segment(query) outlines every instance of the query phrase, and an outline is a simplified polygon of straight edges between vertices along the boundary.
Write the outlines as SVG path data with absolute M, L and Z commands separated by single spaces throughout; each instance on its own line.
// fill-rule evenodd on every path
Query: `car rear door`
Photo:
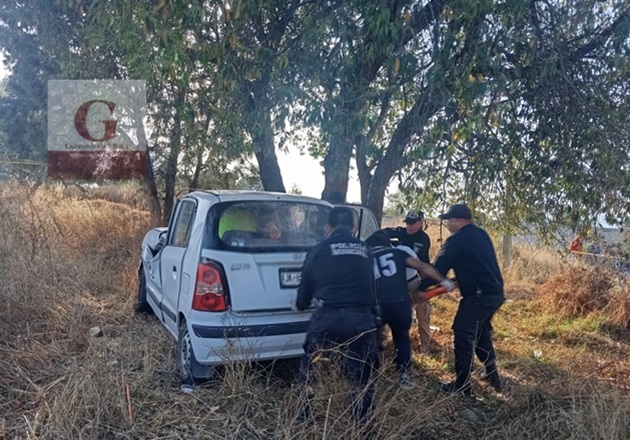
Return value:
M 178 203 L 175 212 L 173 220 L 169 229 L 169 234 L 166 245 L 162 251 L 160 263 L 160 268 L 162 279 L 162 300 L 160 306 L 162 313 L 162 319 L 169 329 L 176 334 L 177 330 L 177 309 L 182 277 L 189 276 L 183 272 L 182 262 L 188 246 L 196 211 L 196 204 L 194 200 L 190 199 L 186 199 Z

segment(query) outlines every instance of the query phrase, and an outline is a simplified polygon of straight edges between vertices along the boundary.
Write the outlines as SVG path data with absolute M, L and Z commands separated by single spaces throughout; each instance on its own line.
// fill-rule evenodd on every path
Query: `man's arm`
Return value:
M 444 243 L 439 252 L 433 265 L 442 275 L 446 276 L 449 270 L 452 269 L 455 264 L 458 257 L 459 251 L 459 243 L 450 236 Z
M 386 233 L 390 238 L 391 239 L 398 239 L 400 238 L 401 230 L 404 228 L 398 227 L 394 228 L 390 227 L 386 228 L 383 228 L 382 231 Z
M 419 259 L 425 263 L 429 263 L 430 262 L 429 253 L 431 242 L 430 238 L 427 233 L 423 233 L 422 236 L 421 240 L 423 245 L 418 254 Z
M 306 310 L 311 304 L 314 291 L 313 275 L 315 254 L 318 252 L 314 249 L 308 253 L 302 268 L 301 278 L 297 293 L 296 304 L 297 309 L 302 310 Z
M 408 257 L 405 261 L 406 265 L 415 269 L 424 277 L 430 278 L 439 283 L 444 283 L 446 279 L 438 270 L 429 264 L 421 261 L 412 257 Z

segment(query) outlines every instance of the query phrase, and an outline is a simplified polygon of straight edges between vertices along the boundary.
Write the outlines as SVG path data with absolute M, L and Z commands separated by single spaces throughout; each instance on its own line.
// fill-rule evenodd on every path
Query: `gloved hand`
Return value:
M 455 289 L 455 285 L 451 280 L 447 279 L 446 279 L 440 284 L 447 290 L 445 291 L 450 292 L 454 290 Z
M 296 298 L 292 298 L 290 301 L 290 306 L 291 310 L 297 312 L 301 311 L 297 306 L 296 302 Z

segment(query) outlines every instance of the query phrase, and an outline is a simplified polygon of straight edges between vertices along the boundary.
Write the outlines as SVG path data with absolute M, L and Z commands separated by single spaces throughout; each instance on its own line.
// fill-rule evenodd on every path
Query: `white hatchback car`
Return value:
M 267 360 L 300 356 L 310 313 L 295 312 L 290 309 L 291 300 L 295 298 L 302 265 L 308 249 L 325 239 L 325 224 L 332 205 L 322 200 L 290 194 L 234 191 L 197 191 L 189 194 L 177 203 L 167 228 L 155 228 L 147 233 L 142 244 L 142 254 L 139 267 L 138 312 L 153 312 L 178 341 L 178 357 L 183 383 L 191 383 L 212 377 L 216 365 L 235 360 Z M 379 228 L 374 215 L 362 206 L 348 205 L 356 210 L 360 237 L 364 239 Z

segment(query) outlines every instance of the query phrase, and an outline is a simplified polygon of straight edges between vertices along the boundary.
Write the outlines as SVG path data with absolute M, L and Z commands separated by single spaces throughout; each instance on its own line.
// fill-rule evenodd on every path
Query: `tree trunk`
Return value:
M 363 205 L 367 206 L 368 200 L 368 190 L 372 184 L 372 177 L 371 172 L 367 164 L 366 160 L 362 160 L 358 158 L 366 158 L 367 155 L 365 147 L 364 137 L 361 137 L 356 144 L 356 154 L 355 161 L 357 165 L 357 170 L 360 186 L 360 200 Z
M 381 52 L 376 56 L 368 52 L 370 45 L 365 44 L 356 48 L 360 52 L 354 56 L 358 62 L 342 75 L 347 79 L 342 86 L 337 103 L 338 110 L 334 120 L 335 125 L 330 132 L 330 146 L 324 160 L 325 182 L 322 198 L 326 199 L 336 192 L 346 197 L 348 186 L 350 159 L 356 142 L 358 147 L 364 128 L 364 123 L 357 123 L 365 109 L 366 97 L 370 95 L 369 90 L 383 65 L 391 55 L 391 51 Z M 444 10 L 447 0 L 432 0 L 414 13 L 408 26 L 403 27 L 402 39 L 392 43 L 402 47 L 424 30 L 429 28 Z M 370 179 L 366 177 L 364 164 L 357 161 L 361 182 L 362 203 L 370 203 L 375 195 L 369 196 Z M 402 2 L 388 2 L 393 20 L 401 20 Z M 366 28 L 365 42 L 378 41 L 379 36 L 372 34 L 371 28 Z M 377 202 L 380 207 L 375 214 L 380 220 L 384 201 Z M 401 159 L 403 151 L 398 153 L 398 159 Z M 380 187 L 374 194 L 381 192 Z
M 365 206 L 373 212 L 376 217 L 378 224 L 381 225 L 383 213 L 385 193 L 390 180 L 372 179 L 367 196 L 366 200 L 362 201 Z
M 249 131 L 252 137 L 255 148 L 255 154 L 259 167 L 259 171 L 263 188 L 266 191 L 280 192 L 284 193 L 286 192 L 278 162 L 275 150 L 274 136 L 270 112 L 268 108 L 254 110 L 253 114 L 256 115 L 250 123 L 250 127 Z
M 146 159 L 146 173 L 145 184 L 148 191 L 148 198 L 151 223 L 152 226 L 156 226 L 160 224 L 162 212 L 157 187 L 155 180 L 152 161 L 149 150 L 147 148 Z
M 323 162 L 323 166 L 325 171 L 325 184 L 321 199 L 326 200 L 340 198 L 346 199 L 348 187 L 350 162 L 352 155 L 355 140 L 361 133 L 361 129 L 354 128 L 358 125 L 354 121 L 359 108 L 364 100 L 358 99 L 350 99 L 337 110 L 334 118 L 336 121 L 330 136 L 330 144 L 326 155 Z
M 352 152 L 352 143 L 347 143 L 344 145 L 338 145 L 330 148 L 324 159 L 325 183 L 321 198 L 325 200 L 334 199 L 341 197 L 344 201 L 347 195 L 349 176 L 349 169 Z
M 177 98 L 175 104 L 175 110 L 173 118 L 173 129 L 170 140 L 171 149 L 167 161 L 165 169 L 165 185 L 164 208 L 162 218 L 162 225 L 167 225 L 169 221 L 174 204 L 178 160 L 181 149 L 182 113 L 182 107 L 184 103 L 186 88 L 181 88 L 178 92 Z
M 442 106 L 437 98 L 431 95 L 430 91 L 426 90 L 416 101 L 410 111 L 405 115 L 396 128 L 382 158 L 377 165 L 371 178 L 363 177 L 360 182 L 362 186 L 368 184 L 368 189 L 362 188 L 362 195 L 365 191 L 367 196 L 363 203 L 370 208 L 380 222 L 382 218 L 385 193 L 390 182 L 396 172 L 410 162 L 405 154 L 405 150 L 413 135 L 422 132 L 428 120 Z M 366 158 L 357 155 L 357 161 L 365 162 Z
M 199 180 L 201 172 L 203 165 L 203 158 L 204 146 L 199 146 L 196 157 L 196 162 L 193 176 L 189 186 L 189 191 L 199 188 Z

